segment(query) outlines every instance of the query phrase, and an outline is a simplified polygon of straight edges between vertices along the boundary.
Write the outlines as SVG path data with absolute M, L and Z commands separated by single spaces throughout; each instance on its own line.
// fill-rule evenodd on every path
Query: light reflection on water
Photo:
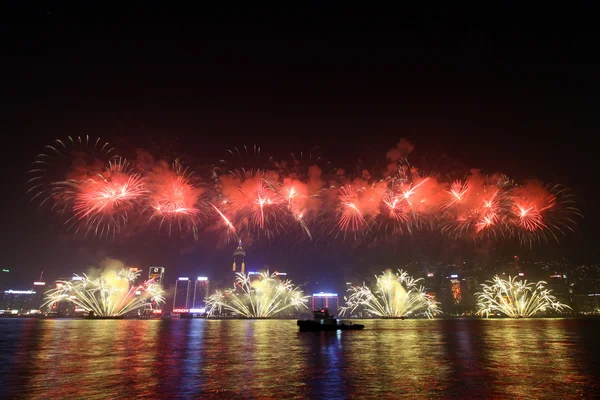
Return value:
M 596 337 L 600 330 L 600 321 L 547 319 L 519 320 L 367 320 L 365 331 L 299 333 L 294 321 L 258 320 L 179 320 L 147 321 L 125 320 L 28 320 L 0 319 L 0 397 L 27 398 L 168 398 L 176 396 L 191 398 L 450 398 L 590 398 L 598 394 L 600 344 Z

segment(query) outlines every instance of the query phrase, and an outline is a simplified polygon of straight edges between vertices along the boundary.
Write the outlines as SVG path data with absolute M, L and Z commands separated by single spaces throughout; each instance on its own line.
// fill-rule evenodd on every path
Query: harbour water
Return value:
M 364 331 L 300 333 L 293 320 L 62 320 L 0 319 L 0 398 L 73 398 L 96 399 L 132 398 L 269 398 L 326 399 L 349 398 L 365 399 L 398 398 L 506 398 L 510 399 L 571 398 L 594 398 L 600 394 L 600 321 L 567 319 L 494 320 L 366 320 Z

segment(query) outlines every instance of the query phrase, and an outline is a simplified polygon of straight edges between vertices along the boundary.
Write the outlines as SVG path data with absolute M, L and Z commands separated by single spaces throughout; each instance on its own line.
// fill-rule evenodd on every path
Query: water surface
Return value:
M 600 320 L 543 319 L 521 320 L 368 320 L 364 331 L 299 333 L 294 320 L 56 320 L 0 319 L 0 398 L 83 398 L 87 399 L 128 398 L 322 398 L 326 399 L 347 398 L 373 399 L 380 398 L 525 398 L 592 398 L 599 394 L 600 357 Z

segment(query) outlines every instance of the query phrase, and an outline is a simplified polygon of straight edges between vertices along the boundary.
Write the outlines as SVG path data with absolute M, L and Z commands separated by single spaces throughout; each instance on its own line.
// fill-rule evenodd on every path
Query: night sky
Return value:
M 49 214 L 27 204 L 25 189 L 26 172 L 37 154 L 57 137 L 87 135 L 100 136 L 134 155 L 136 147 L 159 151 L 163 157 L 175 153 L 192 162 L 215 163 L 230 147 L 257 144 L 267 153 L 286 158 L 290 152 L 310 151 L 316 145 L 334 163 L 351 169 L 360 158 L 367 165 L 384 158 L 386 150 L 405 137 L 415 143 L 414 160 L 437 160 L 444 155 L 485 172 L 503 172 L 518 180 L 535 177 L 545 182 L 562 182 L 574 190 L 585 218 L 576 233 L 556 244 L 517 249 L 523 258 L 560 258 L 586 262 L 595 261 L 594 248 L 598 241 L 597 134 L 600 127 L 598 116 L 598 8 L 590 4 L 560 8 L 508 5 L 475 9 L 433 4 L 390 9 L 312 2 L 298 9 L 161 9 L 149 3 L 142 9 L 7 9 L 0 30 L 1 71 L 0 124 L 4 148 L 2 159 L 1 268 L 11 268 L 14 282 L 36 279 L 41 270 L 54 277 L 82 271 L 105 256 L 119 257 L 135 265 L 163 265 L 179 274 L 228 269 L 232 248 L 217 249 L 209 242 L 192 243 L 158 234 L 113 242 L 74 237 Z M 249 251 L 256 264 L 266 263 L 294 270 L 306 265 L 333 271 L 419 259 L 450 262 L 479 252 L 472 247 L 435 242 L 429 255 L 422 252 L 423 244 L 408 242 L 374 249 L 283 243 L 261 243 Z M 499 244 L 493 257 L 507 256 L 515 251 L 514 244 Z

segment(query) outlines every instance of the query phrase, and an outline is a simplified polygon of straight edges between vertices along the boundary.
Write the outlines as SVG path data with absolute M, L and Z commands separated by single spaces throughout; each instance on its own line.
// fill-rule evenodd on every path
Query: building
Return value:
M 161 284 L 165 283 L 164 282 L 164 275 L 165 269 L 166 268 L 162 267 L 151 266 L 149 269 L 149 279 L 154 279 L 156 283 Z
M 312 296 L 312 310 L 325 309 L 329 309 L 336 310 L 339 308 L 339 304 L 338 297 L 337 293 L 327 293 L 322 292 L 318 293 L 314 293 Z
M 190 299 L 190 281 L 188 277 L 179 277 L 176 283 L 175 288 L 173 306 L 173 313 L 186 313 L 189 311 Z
M 44 303 L 44 296 L 46 289 L 45 287 L 46 283 L 42 281 L 37 281 L 33 283 L 33 289 L 36 293 L 34 297 L 32 299 L 31 308 L 35 310 L 40 310 L 42 306 Z
M 424 277 L 425 288 L 427 295 L 435 301 L 438 301 L 439 295 L 439 277 L 433 272 L 427 272 L 425 279 Z
M 192 299 L 190 306 L 190 312 L 195 312 L 191 310 L 198 310 L 197 312 L 204 312 L 199 310 L 205 310 L 206 305 L 205 300 L 208 295 L 209 291 L 209 281 L 207 277 L 198 277 L 194 284 L 194 289 Z
M 439 293 L 439 301 L 440 301 L 445 315 L 461 315 L 462 313 L 461 307 L 463 286 L 458 274 L 452 273 L 446 276 L 441 281 Z
M 2 314 L 9 314 L 28 313 L 32 308 L 33 301 L 37 293 L 32 290 L 5 290 L 0 301 L 0 309 Z
M 242 246 L 242 243 L 240 239 L 238 246 L 234 252 L 233 255 L 233 263 L 232 270 L 234 273 L 239 271 L 243 274 L 245 273 L 245 259 L 246 253 Z
M 568 305 L 572 305 L 571 296 L 571 292 L 568 283 L 566 274 L 556 273 L 552 275 L 551 274 L 547 282 L 548 288 L 552 290 L 551 294 L 555 296 L 558 301 L 564 304 Z
M 248 272 L 248 276 L 251 282 L 260 278 L 260 274 L 264 272 L 265 273 L 270 272 L 267 270 L 262 269 L 264 270 L 258 271 L 250 271 Z M 276 279 L 285 280 L 287 279 L 287 273 L 283 272 L 279 272 L 275 271 L 277 272 L 269 273 L 269 277 L 270 276 L 274 275 Z

